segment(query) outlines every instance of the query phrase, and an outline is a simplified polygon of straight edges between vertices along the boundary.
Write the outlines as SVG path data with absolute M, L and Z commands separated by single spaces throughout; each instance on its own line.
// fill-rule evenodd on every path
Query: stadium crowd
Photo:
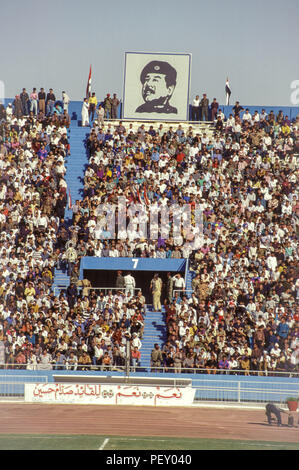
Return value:
M 228 119 L 219 109 L 212 124 L 205 127 L 202 134 L 195 132 L 191 122 L 187 132 L 181 125 L 141 125 L 136 129 L 120 121 L 115 126 L 102 116 L 101 105 L 90 108 L 91 130 L 86 143 L 88 163 L 84 179 L 84 197 L 73 204 L 73 218 L 69 226 L 63 218 L 66 204 L 65 162 L 69 153 L 68 133 L 69 119 L 67 104 L 56 100 L 52 89 L 41 107 L 38 95 L 31 94 L 24 109 L 20 96 L 2 112 L 0 154 L 1 174 L 0 189 L 1 323 L 0 340 L 3 346 L 5 367 L 87 368 L 92 365 L 104 368 L 123 366 L 127 336 L 131 343 L 132 365 L 138 365 L 144 324 L 145 300 L 141 293 L 130 295 L 121 287 L 117 293 L 99 294 L 78 277 L 78 269 L 81 256 L 188 258 L 193 272 L 192 291 L 174 295 L 170 278 L 165 301 L 168 340 L 161 350 L 154 351 L 155 367 L 184 372 L 193 368 L 211 373 L 242 370 L 247 375 L 250 369 L 260 373 L 290 372 L 298 370 L 299 341 L 297 225 L 298 197 L 296 187 L 299 140 L 299 118 L 292 122 L 281 113 L 256 112 L 252 115 L 237 103 Z M 144 210 L 133 214 L 130 230 L 123 234 L 109 232 L 106 223 L 111 204 L 116 204 L 119 196 L 125 197 L 127 203 L 141 204 Z M 150 220 L 149 211 L 168 207 L 170 212 L 170 237 L 150 239 L 141 231 L 142 222 Z M 66 293 L 56 298 L 51 290 L 54 268 L 66 263 L 71 281 Z M 190 227 L 179 234 L 172 233 L 174 218 L 171 207 L 189 205 L 192 214 Z M 202 230 L 196 225 L 194 211 L 199 207 L 203 215 Z
M 80 255 L 73 258 L 73 234 L 64 218 L 67 201 L 67 185 L 65 179 L 66 161 L 70 151 L 68 132 L 70 122 L 67 94 L 63 92 L 61 102 L 56 100 L 52 89 L 48 94 L 36 94 L 35 88 L 29 96 L 24 88 L 7 107 L 1 106 L 0 135 L 0 270 L 0 367 L 36 369 L 84 369 L 93 365 L 103 368 L 124 365 L 125 351 L 128 334 L 132 352 L 132 365 L 139 364 L 141 343 L 140 338 L 143 328 L 144 299 L 140 291 L 134 294 L 117 292 L 98 295 L 91 289 L 87 280 L 79 281 L 76 277 L 76 264 L 80 259 Z M 61 267 L 65 262 L 68 266 L 71 282 L 65 293 L 55 297 L 52 287 L 55 267 Z
M 284 371 L 298 369 L 298 344 L 297 215 L 298 207 L 296 186 L 297 174 L 297 153 L 299 149 L 299 118 L 292 122 L 280 112 L 276 117 L 273 112 L 256 112 L 252 115 L 237 102 L 227 120 L 221 110 L 215 116 L 214 125 L 201 135 L 194 132 L 191 124 L 186 133 L 180 125 L 166 127 L 140 124 L 137 130 L 121 122 L 114 128 L 109 122 L 104 128 L 98 121 L 94 123 L 87 143 L 89 162 L 85 175 L 84 199 L 77 202 L 75 224 L 89 242 L 92 252 L 97 256 L 123 256 L 169 258 L 189 258 L 194 275 L 192 286 L 194 294 L 182 302 L 180 296 L 173 301 L 172 294 L 167 301 L 169 338 L 158 361 L 162 367 L 173 365 L 174 357 L 184 371 L 188 367 L 215 369 L 229 368 L 245 370 Z M 195 224 L 175 238 L 171 232 L 169 239 L 147 239 L 139 228 L 150 219 L 149 208 L 168 206 L 172 218 L 171 207 L 176 203 L 201 208 L 203 215 L 203 229 L 200 234 Z M 123 238 L 107 232 L 104 208 L 117 201 L 118 196 L 125 196 L 127 204 L 140 202 L 145 210 L 135 214 L 134 222 Z

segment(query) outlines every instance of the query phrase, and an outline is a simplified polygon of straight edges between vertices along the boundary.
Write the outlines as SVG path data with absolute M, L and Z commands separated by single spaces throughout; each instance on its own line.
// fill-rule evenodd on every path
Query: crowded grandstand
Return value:
M 210 117 L 199 129 L 194 120 L 187 123 L 130 123 L 116 119 L 116 109 L 120 103 L 107 98 L 95 103 L 93 96 L 82 104 L 89 110 L 85 153 L 82 157 L 86 164 L 81 199 L 71 203 L 72 219 L 65 219 L 65 211 L 69 203 L 66 179 L 66 160 L 71 157 L 69 101 L 65 92 L 58 101 L 53 90 L 28 93 L 24 88 L 8 106 L 0 105 L 0 341 L 4 347 L 0 367 L 10 369 L 122 370 L 125 366 L 128 340 L 131 353 L 131 368 L 139 371 L 148 302 L 142 289 L 127 289 L 126 273 L 119 272 L 113 289 L 106 291 L 96 290 L 90 281 L 80 277 L 80 263 L 83 257 L 119 258 L 188 259 L 192 280 L 191 290 L 173 274 L 164 283 L 161 309 L 164 313 L 166 338 L 161 348 L 153 345 L 151 369 L 158 372 L 260 375 L 298 374 L 299 337 L 297 219 L 298 205 L 297 180 L 297 160 L 299 148 L 299 117 L 292 120 L 281 112 L 251 112 L 237 103 L 227 118 L 219 106 L 209 109 Z M 139 231 L 141 223 L 136 214 L 128 231 L 122 236 L 109 233 L 105 216 L 99 209 L 116 203 L 120 196 L 128 203 L 142 205 L 146 222 L 150 219 L 150 211 L 169 207 L 170 219 L 168 237 L 147 238 Z M 191 208 L 191 226 L 174 234 L 174 204 Z M 56 267 L 67 270 L 70 281 L 66 289 L 54 292 L 53 284 Z M 202 230 L 195 225 L 195 207 L 200 209 L 202 216 Z

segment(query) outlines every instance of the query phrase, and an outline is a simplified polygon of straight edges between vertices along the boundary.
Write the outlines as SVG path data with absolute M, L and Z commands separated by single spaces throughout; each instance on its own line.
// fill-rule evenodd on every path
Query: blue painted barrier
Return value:
M 231 375 L 190 374 L 158 373 L 138 372 L 129 374 L 133 378 L 141 377 L 152 378 L 170 378 L 175 380 L 188 379 L 192 380 L 192 385 L 196 390 L 195 401 L 239 402 L 258 402 L 263 403 L 270 402 L 283 403 L 290 396 L 299 396 L 299 378 L 293 377 L 275 377 L 253 376 Z M 15 396 L 24 397 L 24 383 L 54 383 L 54 375 L 60 375 L 75 376 L 84 375 L 88 381 L 88 376 L 108 377 L 109 376 L 124 378 L 124 373 L 116 371 L 92 371 L 40 370 L 31 371 L 27 370 L 0 370 L 0 396 Z

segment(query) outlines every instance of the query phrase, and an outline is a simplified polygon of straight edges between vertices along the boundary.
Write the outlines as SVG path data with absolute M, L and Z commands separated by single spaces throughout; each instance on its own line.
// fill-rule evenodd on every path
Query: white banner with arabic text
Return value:
M 25 402 L 32 402 L 57 403 L 88 404 L 98 404 L 102 405 L 107 404 L 121 405 L 164 406 L 188 406 L 192 405 L 194 399 L 195 391 L 191 386 L 179 388 L 175 387 L 131 386 L 122 385 L 82 384 L 75 384 L 38 383 L 34 384 L 25 384 Z

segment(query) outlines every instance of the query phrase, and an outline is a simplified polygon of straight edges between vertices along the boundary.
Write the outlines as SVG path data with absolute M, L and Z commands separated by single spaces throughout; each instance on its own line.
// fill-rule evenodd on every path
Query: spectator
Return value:
M 39 114 L 38 113 L 38 95 L 36 91 L 36 88 L 33 88 L 32 92 L 30 95 L 30 111 L 35 115 Z
M 208 121 L 209 117 L 208 115 L 209 107 L 209 99 L 208 99 L 206 94 L 203 94 L 203 96 L 200 102 L 201 118 L 204 121 Z
M 89 120 L 93 121 L 94 119 L 95 114 L 97 105 L 97 100 L 95 92 L 93 92 L 91 96 L 90 96 L 88 101 L 89 109 L 88 107 Z
M 298 322 L 296 274 L 298 255 L 296 243 L 296 162 L 293 155 L 298 141 L 298 119 L 291 123 L 287 116 L 260 113 L 259 118 L 243 119 L 239 104 L 234 116 L 226 118 L 222 112 L 218 112 L 215 125 L 207 126 L 205 132 L 196 134 L 192 127 L 140 125 L 135 128 L 124 123 L 93 126 L 87 141 L 88 163 L 84 180 L 84 197 L 74 207 L 73 226 L 69 228 L 63 218 L 66 199 L 65 168 L 64 161 L 69 151 L 66 123 L 59 115 L 19 117 L 14 115 L 14 108 L 8 106 L 0 126 L 5 136 L 0 148 L 0 205 L 1 325 L 9 318 L 10 324 L 4 327 L 7 334 L 6 358 L 14 367 L 16 344 L 23 344 L 23 333 L 15 325 L 34 325 L 35 344 L 33 354 L 39 367 L 43 349 L 48 348 L 55 365 L 57 351 L 61 345 L 66 359 L 65 367 L 75 368 L 81 355 L 80 344 L 84 338 L 90 360 L 94 358 L 94 341 L 103 338 L 107 349 L 111 346 L 111 367 L 124 362 L 125 331 L 142 335 L 143 319 L 135 319 L 142 302 L 130 292 L 100 296 L 91 290 L 84 296 L 78 282 L 78 271 L 72 266 L 72 289 L 55 300 L 51 291 L 55 264 L 61 261 L 71 242 L 79 258 L 89 253 L 104 256 L 188 258 L 190 267 L 198 281 L 192 296 L 171 295 L 167 304 L 167 330 L 172 347 L 178 350 L 178 359 L 185 370 L 184 361 L 192 356 L 196 370 L 216 371 L 224 353 L 230 365 L 238 358 L 249 355 L 251 371 L 274 374 L 278 371 L 296 371 L 297 364 L 294 358 Z M 132 226 L 123 232 L 123 239 L 101 239 L 103 228 L 97 205 L 115 201 L 118 195 L 125 196 L 128 202 L 136 202 L 138 197 L 146 208 L 171 207 L 173 203 L 199 205 L 203 215 L 202 233 L 198 233 L 193 225 L 191 232 L 172 237 L 171 227 L 173 216 L 170 211 L 170 233 L 156 240 L 143 239 L 138 232 L 139 216 L 134 216 Z M 270 351 L 278 341 L 281 355 L 277 359 Z M 59 320 L 61 337 L 54 333 Z
M 136 370 L 136 368 L 140 367 L 141 355 L 140 351 L 137 346 L 134 346 L 131 351 L 131 364 L 133 368 L 133 372 L 137 371 Z
M 65 91 L 62 91 L 62 95 L 63 109 L 66 114 L 68 114 L 68 110 L 70 101 L 70 97 L 68 95 Z
M 99 127 L 103 128 L 104 126 L 104 121 L 105 111 L 101 104 L 100 103 L 97 109 L 96 108 L 97 123 L 99 126 Z
M 47 115 L 50 116 L 53 114 L 56 98 L 52 88 L 50 88 L 48 94 L 47 92 L 46 101 L 46 107 Z
M 111 104 L 112 105 L 111 110 L 111 118 L 113 119 L 117 119 L 118 117 L 118 110 L 120 103 L 119 99 L 117 98 L 117 94 L 114 93 L 113 96 Z
M 163 364 L 163 357 L 162 352 L 159 345 L 156 343 L 154 346 L 154 348 L 151 353 L 151 363 L 152 371 L 155 372 L 161 372 L 161 368 Z
M 200 119 L 200 102 L 199 95 L 195 95 L 197 96 L 193 99 L 192 106 L 192 121 L 199 121 Z
M 44 116 L 46 113 L 46 94 L 44 90 L 44 88 L 41 88 L 38 94 L 38 107 L 39 113 L 40 113 Z
M 85 127 L 90 125 L 89 118 L 89 107 L 88 100 L 89 99 L 85 98 L 82 105 L 81 113 L 82 127 Z
M 106 118 L 104 119 L 112 119 L 112 100 L 109 93 L 108 93 L 105 98 L 103 102 L 104 109 L 105 113 L 104 117 Z
M 220 103 L 218 103 L 216 98 L 214 98 L 211 104 L 211 120 L 214 122 L 218 112 L 219 104 Z
M 26 90 L 26 88 L 23 88 L 21 94 L 20 93 L 20 98 L 22 106 L 22 110 L 23 116 L 28 116 L 29 114 L 29 96 Z

